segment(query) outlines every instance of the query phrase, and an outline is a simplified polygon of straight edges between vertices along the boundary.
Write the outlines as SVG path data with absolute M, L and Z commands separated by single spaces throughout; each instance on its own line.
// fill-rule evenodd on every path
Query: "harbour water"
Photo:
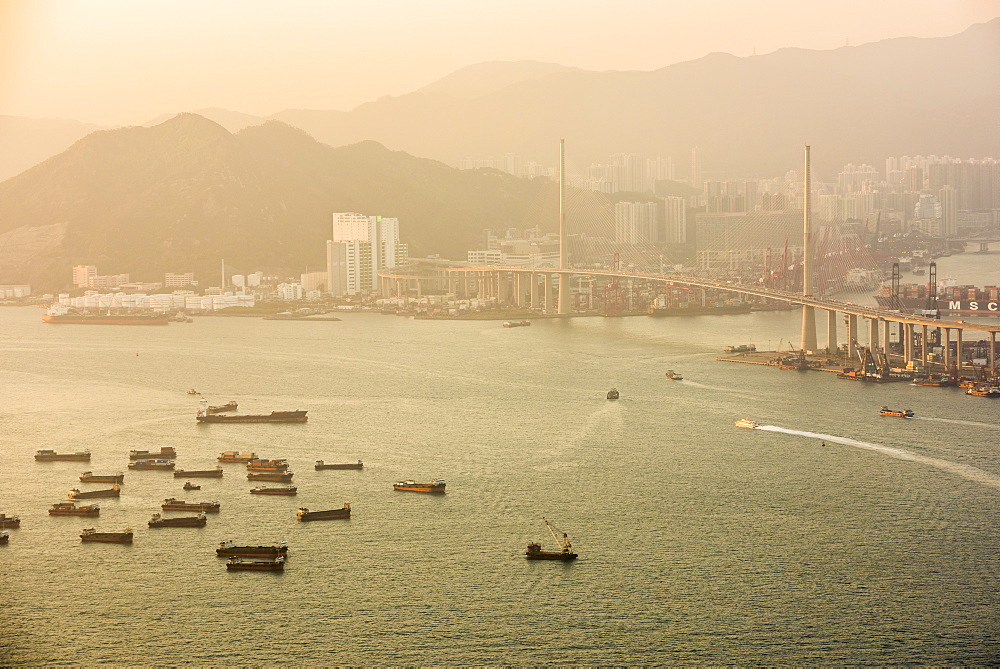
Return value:
M 1000 405 L 951 389 L 850 383 L 829 374 L 717 362 L 724 345 L 798 341 L 797 311 L 716 317 L 535 320 L 530 328 L 503 329 L 499 322 L 426 321 L 350 312 L 339 322 L 312 323 L 207 317 L 165 327 L 102 327 L 43 324 L 36 308 L 0 309 L 0 511 L 23 518 L 0 553 L 0 664 L 213 664 L 487 665 L 588 664 L 991 664 L 1000 656 Z M 179 469 L 211 469 L 219 452 L 237 450 L 291 461 L 297 497 L 251 496 L 242 464 L 225 464 L 225 478 L 198 480 L 203 489 L 186 493 L 169 473 L 127 470 L 129 449 L 158 450 L 162 445 L 177 448 Z M 45 510 L 79 484 L 79 473 L 126 473 L 121 499 L 102 499 L 100 518 L 50 517 Z M 228 572 L 213 550 L 223 538 L 253 544 L 287 540 L 290 547 L 285 573 Z M 198 425 L 193 387 L 216 405 L 235 399 L 243 412 L 308 409 L 307 424 Z M 146 523 L 165 498 L 221 501 L 205 528 L 148 529 Z M 580 559 L 568 564 L 524 560 L 529 540 L 555 549 L 541 518 L 568 532 Z M 135 528 L 133 545 L 81 544 L 80 529 L 118 530 Z M 347 500 L 353 508 L 350 521 L 297 523 L 296 508 L 337 509 Z M 393 481 L 448 479 L 445 496 L 394 492 Z M 35 463 L 33 452 L 92 450 L 92 462 Z M 313 471 L 316 460 L 366 463 L 363 471 Z M 913 420 L 881 417 L 882 404 L 915 411 Z M 766 429 L 736 429 L 739 418 L 758 420 Z M 682 383 L 664 379 L 667 368 L 683 374 Z M 604 399 L 611 386 L 622 392 L 616 403 Z

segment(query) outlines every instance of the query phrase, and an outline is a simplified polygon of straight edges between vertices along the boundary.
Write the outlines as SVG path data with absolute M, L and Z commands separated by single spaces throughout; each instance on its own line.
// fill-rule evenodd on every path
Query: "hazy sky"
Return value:
M 652 70 L 719 50 L 745 57 L 791 46 L 822 50 L 904 36 L 933 37 L 950 35 L 1000 15 L 999 0 L 681 0 L 0 0 L 0 115 L 70 118 L 102 124 L 141 123 L 161 114 L 215 106 L 264 116 L 288 108 L 347 109 L 381 96 L 408 93 L 465 66 L 489 60 L 537 60 L 597 70 L 618 69 Z

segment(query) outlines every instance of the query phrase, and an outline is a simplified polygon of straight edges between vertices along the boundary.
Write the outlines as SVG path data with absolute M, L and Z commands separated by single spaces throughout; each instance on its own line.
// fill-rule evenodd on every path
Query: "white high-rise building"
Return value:
M 687 223 L 686 219 L 687 205 L 685 198 L 672 196 L 663 198 L 665 210 L 665 237 L 663 241 L 669 244 L 687 244 Z
M 406 245 L 399 243 L 399 219 L 379 216 L 368 216 L 352 212 L 333 213 L 333 238 L 327 243 L 327 283 L 329 292 L 338 296 L 359 294 L 378 290 L 378 271 L 393 268 L 406 258 Z
M 656 242 L 657 204 L 653 202 L 620 202 L 615 205 L 615 241 L 621 243 L 631 243 Z

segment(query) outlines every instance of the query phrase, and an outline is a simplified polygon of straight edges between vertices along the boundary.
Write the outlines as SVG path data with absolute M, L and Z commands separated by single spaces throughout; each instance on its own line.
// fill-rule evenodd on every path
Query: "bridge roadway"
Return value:
M 636 279 L 706 289 L 714 289 L 786 302 L 827 311 L 827 351 L 836 351 L 837 314 L 845 314 L 847 325 L 849 355 L 854 359 L 857 334 L 857 317 L 867 319 L 869 323 L 869 348 L 878 349 L 880 329 L 882 336 L 882 351 L 889 351 L 889 323 L 898 323 L 900 329 L 909 335 L 900 338 L 904 343 L 904 358 L 907 363 L 928 363 L 926 346 L 922 346 L 918 357 L 914 348 L 913 328 L 920 327 L 923 332 L 921 342 L 928 342 L 928 330 L 937 329 L 943 332 L 944 367 L 951 369 L 950 333 L 954 330 L 957 334 L 956 352 L 962 350 L 963 331 L 970 330 L 988 334 L 990 343 L 988 366 L 992 374 L 996 376 L 996 336 L 1000 329 L 1000 325 L 991 325 L 938 319 L 785 291 L 757 286 L 714 281 L 696 277 L 638 272 L 618 272 L 607 270 L 594 270 L 464 265 L 437 268 L 448 275 L 449 282 L 461 274 L 460 279 L 479 278 L 490 279 L 479 283 L 488 286 L 498 299 L 502 292 L 501 283 L 503 276 L 517 277 L 518 288 L 511 290 L 516 304 L 520 307 L 524 294 L 520 287 L 523 275 L 536 276 L 534 281 L 529 280 L 531 308 L 540 307 L 537 295 L 538 275 L 543 275 L 545 283 L 543 303 L 550 309 L 551 275 L 574 277 L 605 277 L 609 279 Z M 442 280 L 440 275 L 432 276 L 390 271 L 378 273 L 383 282 L 396 280 L 398 294 L 402 293 L 401 281 Z M 383 284 L 383 297 L 390 294 L 391 286 Z

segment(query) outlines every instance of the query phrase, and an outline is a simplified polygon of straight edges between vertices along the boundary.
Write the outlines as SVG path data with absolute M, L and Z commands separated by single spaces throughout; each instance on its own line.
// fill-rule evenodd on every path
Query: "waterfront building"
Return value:
M 390 269 L 405 261 L 408 255 L 407 245 L 401 243 L 399 237 L 399 222 L 396 218 L 366 215 L 353 212 L 339 212 L 333 214 L 332 239 L 327 242 L 327 286 L 330 293 L 336 296 L 357 295 L 376 291 L 378 287 L 378 271 L 385 269 Z
M 182 273 L 168 273 L 165 274 L 163 285 L 168 288 L 173 287 L 183 287 L 191 285 L 197 285 L 192 272 Z
M 97 268 L 93 265 L 77 265 L 73 267 L 73 285 L 82 288 L 87 288 L 91 287 L 91 278 L 97 276 Z

